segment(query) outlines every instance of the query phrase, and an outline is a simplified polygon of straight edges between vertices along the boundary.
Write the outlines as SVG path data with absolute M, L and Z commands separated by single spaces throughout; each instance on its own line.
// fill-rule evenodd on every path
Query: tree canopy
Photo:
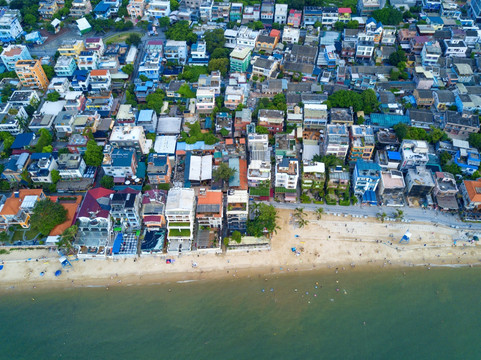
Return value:
M 185 80 L 188 82 L 193 83 L 198 81 L 200 75 L 203 74 L 208 74 L 207 68 L 204 66 L 190 66 L 186 65 L 185 67 L 184 65 L 183 71 L 178 77 L 179 80 Z
M 61 236 L 59 241 L 58 241 L 57 245 L 59 248 L 63 248 L 69 250 L 72 248 L 72 242 L 74 241 L 78 231 L 78 227 L 77 225 L 73 225 L 66 229 L 65 229 Z
M 227 163 L 222 162 L 213 172 L 213 177 L 215 181 L 229 181 L 230 178 L 233 177 L 236 172 L 236 169 L 230 168 Z
M 44 71 L 46 76 L 47 76 L 48 80 L 51 80 L 55 75 L 54 67 L 49 65 L 42 65 L 42 67 Z
M 50 201 L 49 199 L 44 199 L 46 200 L 41 200 L 36 203 L 33 209 L 31 217 L 31 227 L 35 230 L 40 232 L 43 236 L 47 236 L 55 226 L 59 225 L 67 220 L 67 210 L 59 203 Z
M 408 61 L 404 50 L 400 49 L 398 49 L 390 55 L 388 60 L 390 64 L 397 67 L 399 63 Z
M 376 94 L 373 89 L 368 89 L 360 93 L 350 90 L 341 90 L 336 92 L 329 96 L 327 102 L 328 106 L 332 107 L 347 108 L 352 107 L 354 112 L 363 111 L 368 114 L 377 110 L 379 103 L 378 103 Z
M 121 68 L 122 72 L 123 72 L 128 75 L 130 76 L 134 71 L 134 66 L 131 64 L 127 64 L 125 65 Z
M 217 70 L 221 72 L 222 76 L 225 76 L 229 70 L 230 62 L 228 58 L 220 58 L 216 59 L 211 59 L 208 64 L 208 70 L 209 72 L 216 71 L 218 71 Z
M 398 25 L 403 19 L 403 13 L 395 8 L 394 8 L 390 6 L 387 6 L 379 10 L 376 10 L 372 12 L 372 16 L 376 21 L 380 22 L 384 25 Z
M 146 98 L 147 108 L 152 109 L 159 115 L 163 106 L 163 100 L 165 97 L 165 93 L 162 89 L 158 89 L 153 93 L 149 94 Z
M 477 149 L 479 150 L 477 151 L 481 151 L 481 134 L 479 133 L 470 133 L 468 138 L 469 144 Z
M 101 165 L 103 160 L 103 147 L 96 144 L 97 143 L 93 140 L 89 140 L 87 144 L 86 150 L 84 154 L 84 158 L 86 165 L 91 166 L 96 166 L 96 167 Z
M 195 92 L 191 89 L 188 83 L 182 84 L 178 91 L 179 94 L 184 98 L 195 98 L 196 96 Z
M 403 139 L 418 140 L 422 140 L 427 141 L 434 144 L 440 141 L 444 141 L 448 139 L 447 133 L 438 128 L 432 127 L 428 133 L 424 128 L 410 127 L 404 123 L 400 123 L 393 126 L 396 135 L 401 142 Z
M 193 32 L 189 25 L 188 21 L 183 20 L 179 21 L 168 28 L 165 32 L 166 37 L 171 40 L 182 41 L 186 41 L 189 46 L 197 41 L 197 35 L 193 33 Z
M 126 44 L 128 45 L 132 45 L 137 46 L 139 45 L 141 41 L 141 37 L 140 35 L 136 33 L 131 33 L 126 40 Z
M 225 43 L 224 30 L 222 29 L 214 29 L 216 30 L 207 31 L 204 35 L 204 39 L 206 43 L 206 48 L 208 53 L 211 54 L 213 53 L 215 49 L 219 48 L 223 48 Z
M 54 91 L 47 94 L 47 101 L 55 102 L 59 100 L 60 98 L 60 94 L 56 91 Z
M 101 186 L 107 189 L 112 189 L 114 185 L 114 180 L 112 176 L 105 176 L 101 178 L 100 184 Z
M 43 152 L 44 147 L 51 145 L 53 137 L 49 130 L 46 129 L 46 128 L 43 128 L 39 129 L 38 134 L 40 135 L 36 145 L 35 146 L 35 152 L 40 153 L 38 152 Z
M 199 122 L 196 122 L 192 124 L 186 124 L 189 128 L 189 132 L 182 131 L 180 136 L 179 141 L 184 141 L 189 144 L 193 144 L 198 141 L 204 141 L 208 145 L 212 145 L 220 141 L 214 134 L 210 133 L 203 133 L 200 126 Z
M 253 218 L 247 222 L 247 232 L 252 236 L 260 237 L 267 234 L 271 234 L 278 229 L 277 223 L 278 217 L 276 209 L 272 205 L 268 205 L 263 203 L 255 203 L 253 211 Z

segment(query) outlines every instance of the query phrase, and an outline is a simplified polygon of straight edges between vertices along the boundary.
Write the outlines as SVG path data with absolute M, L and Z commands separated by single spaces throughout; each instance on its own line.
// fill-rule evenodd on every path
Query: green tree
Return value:
M 321 207 L 316 210 L 316 215 L 318 220 L 321 220 L 322 216 L 323 212 L 324 214 L 324 209 Z
M 134 66 L 131 64 L 127 64 L 121 68 L 122 72 L 123 72 L 128 75 L 130 76 L 134 71 Z
M 229 135 L 229 130 L 225 129 L 227 128 L 223 128 L 220 130 L 220 134 L 224 137 L 230 136 Z
M 334 24 L 334 29 L 337 31 L 343 31 L 346 25 L 345 23 L 338 21 Z M 314 25 L 315 27 L 315 24 Z
M 8 102 L 8 101 L 10 97 L 13 93 L 14 89 L 12 85 L 8 84 L 6 85 L 5 85 L 1 91 L 1 101 L 4 103 Z
M 407 137 L 409 129 L 408 125 L 407 125 L 403 123 L 399 123 L 395 125 L 394 124 L 393 128 L 396 134 L 397 138 L 401 141 Z
M 107 189 L 112 189 L 114 186 L 114 180 L 112 176 L 105 176 L 101 178 L 100 184 L 101 186 Z
M 356 20 L 352 20 L 350 21 L 346 24 L 346 28 L 349 29 L 358 29 L 359 27 L 359 22 Z
M 53 146 L 51 145 L 46 145 L 48 146 L 44 146 L 42 149 L 42 153 L 52 153 L 53 151 Z
M 170 5 L 171 11 L 175 11 L 179 9 L 179 2 L 176 0 L 170 0 Z
M 186 41 L 189 46 L 197 41 L 197 35 L 193 33 L 192 29 L 190 27 L 189 22 L 185 21 L 186 20 L 181 20 L 170 26 L 165 32 L 167 39 L 179 41 Z
M 445 132 L 438 128 L 431 126 L 431 130 L 428 135 L 428 138 L 429 142 L 435 144 L 439 142 L 440 141 L 446 141 L 448 138 L 447 134 Z
M 51 175 L 52 181 L 54 184 L 58 184 L 57 183 L 61 178 L 58 170 L 54 169 L 51 171 Z
M 179 88 L 178 93 L 184 98 L 195 98 L 196 96 L 195 92 L 190 88 L 189 84 L 185 83 Z
M 170 18 L 168 17 L 163 17 L 159 19 L 159 27 L 162 28 L 167 28 L 170 24 Z
M 16 138 L 9 133 L 4 131 L 1 131 L 0 134 L 0 140 L 3 141 L 4 149 L 2 153 L 2 157 L 6 157 L 9 156 L 10 152 L 10 149 L 15 139 Z
M 403 13 L 400 11 L 390 6 L 387 6 L 379 10 L 376 10 L 372 12 L 372 16 L 376 21 L 380 22 L 384 25 L 398 25 L 403 19 Z
M 147 108 L 152 109 L 159 115 L 161 111 L 163 106 L 163 99 L 165 98 L 165 94 L 161 89 L 157 89 L 154 93 L 149 94 L 146 98 Z
M 58 101 L 60 98 L 60 94 L 56 91 L 54 91 L 47 94 L 47 101 L 54 102 Z
M 377 110 L 379 105 L 375 91 L 371 89 L 367 89 L 361 93 L 361 96 L 363 104 L 363 109 L 364 113 L 369 114 Z
M 407 60 L 407 58 L 404 50 L 400 49 L 398 49 L 390 55 L 388 60 L 391 65 L 398 67 L 398 64 L 402 62 L 404 62 L 404 64 Z
M 72 244 L 75 240 L 76 236 L 78 232 L 78 227 L 77 225 L 73 225 L 66 229 L 65 229 L 60 238 L 57 244 L 58 248 L 60 249 L 64 249 L 68 251 L 72 250 Z
M 222 76 L 225 76 L 229 70 L 229 66 L 230 64 L 229 59 L 225 58 L 222 58 L 218 59 L 211 59 L 208 64 L 208 70 L 209 72 L 216 71 L 218 71 L 217 70 L 221 72 Z
M 256 133 L 259 134 L 269 134 L 269 132 L 267 128 L 263 126 L 257 125 L 256 128 Z
M 216 30 L 207 31 L 204 35 L 204 39 L 206 43 L 206 49 L 209 54 L 212 54 L 215 50 L 219 48 L 223 48 L 225 44 L 224 30 L 222 29 L 214 29 Z
M 59 203 L 50 201 L 49 199 L 44 199 L 46 200 L 41 200 L 36 203 L 33 209 L 31 217 L 31 225 L 32 229 L 40 232 L 43 236 L 47 236 L 55 226 L 59 225 L 67 220 L 67 210 Z
M 481 133 L 470 133 L 468 138 L 469 144 L 477 149 L 479 150 L 477 151 L 481 151 Z
M 247 226 L 247 231 L 250 235 L 258 237 L 265 235 L 270 235 L 274 232 L 276 232 L 279 228 L 277 224 L 278 217 L 276 209 L 272 205 L 268 205 L 263 203 L 255 203 L 253 206 L 253 218 L 248 221 Z
M 139 76 L 139 78 L 142 82 L 146 82 L 149 81 L 149 78 L 146 76 L 142 74 Z
M 126 40 L 126 44 L 128 45 L 132 45 L 137 46 L 139 45 L 141 41 L 141 37 L 140 35 L 136 33 L 131 33 Z
M 210 58 L 212 59 L 229 58 L 230 50 L 227 48 L 215 48 L 211 54 Z
M 246 25 L 250 28 L 255 30 L 259 30 L 264 29 L 264 24 L 260 21 L 253 21 L 255 22 L 250 22 Z
M 96 144 L 97 143 L 93 140 L 89 140 L 87 144 L 86 150 L 84 154 L 84 158 L 86 165 L 91 166 L 97 166 L 97 167 L 101 165 L 103 160 L 103 147 Z
M 46 76 L 47 76 L 48 80 L 51 80 L 55 75 L 54 69 L 53 66 L 47 65 L 42 65 L 42 67 L 44 71 Z
M 213 172 L 213 177 L 215 181 L 229 181 L 230 178 L 236 173 L 236 169 L 230 168 L 227 163 L 222 162 Z
M 52 135 L 49 130 L 45 129 L 47 128 L 43 128 L 38 131 L 39 137 L 36 145 L 35 146 L 35 152 L 40 153 L 38 152 L 43 152 L 44 148 L 44 147 L 51 145 L 53 139 Z
M 238 231 L 234 231 L 232 234 L 232 238 L 235 242 L 239 244 L 241 241 L 241 233 Z
M 37 19 L 34 15 L 30 14 L 26 14 L 23 20 L 24 20 L 25 23 L 33 27 L 34 26 L 37 24 Z

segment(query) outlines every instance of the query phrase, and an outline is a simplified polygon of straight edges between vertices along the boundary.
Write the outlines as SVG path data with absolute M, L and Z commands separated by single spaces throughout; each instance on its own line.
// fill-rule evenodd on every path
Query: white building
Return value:
M 452 39 L 448 40 L 444 40 L 443 43 L 444 55 L 447 57 L 466 57 L 466 53 L 468 49 L 467 45 L 466 44 L 463 40 L 455 39 Z
M 144 154 L 148 154 L 149 150 L 146 144 L 146 139 L 143 127 L 141 126 L 134 126 L 126 125 L 124 126 L 114 126 L 109 141 L 110 145 L 114 147 L 122 148 L 131 147 L 135 148 L 140 151 Z
M 328 119 L 328 112 L 327 105 L 323 104 L 304 104 L 304 127 L 307 129 L 319 129 L 325 127 L 327 123 Z
M 141 218 L 140 214 L 142 194 L 140 192 L 136 193 L 116 193 L 110 195 L 110 214 L 115 222 L 119 222 L 123 229 L 130 229 L 128 230 L 140 229 L 141 225 Z
M 248 135 L 248 147 L 250 162 L 248 166 L 247 177 L 249 187 L 255 187 L 264 182 L 270 182 L 271 178 L 271 163 L 269 146 L 268 135 L 266 134 L 251 134 Z
M 339 158 L 345 160 L 346 156 L 349 149 L 349 134 L 348 129 L 346 125 L 338 125 L 330 124 L 326 126 L 326 130 L 325 137 L 323 143 L 323 155 L 333 155 Z
M 20 23 L 19 18 L 20 14 L 18 10 L 6 10 L 2 16 L 1 14 L 0 21 L 0 41 L 5 42 L 12 42 L 16 40 L 20 37 L 23 32 L 23 29 Z
M 170 6 L 170 1 L 162 0 L 153 0 L 147 5 L 146 15 L 150 17 L 160 18 L 169 16 L 171 11 Z
M 111 78 L 110 71 L 106 69 L 97 69 L 95 70 L 91 70 L 89 80 L 90 78 L 90 86 L 92 91 L 95 92 L 100 92 L 109 91 L 111 88 Z
M 62 179 L 77 179 L 82 178 L 84 174 L 86 169 L 86 165 L 84 160 L 80 154 L 72 154 L 61 154 L 58 159 L 57 162 L 59 174 Z
M 194 189 L 188 188 L 173 188 L 168 192 L 165 210 L 165 215 L 167 222 L 167 235 L 168 239 L 167 252 L 177 254 L 191 251 L 194 230 L 196 202 Z
M 404 170 L 427 164 L 429 160 L 428 152 L 429 150 L 427 141 L 415 140 L 403 140 L 401 147 L 401 153 L 402 161 L 400 166 L 400 170 Z
M 249 195 L 247 190 L 229 190 L 227 197 L 227 207 L 226 214 L 228 227 L 228 231 L 231 235 L 233 231 L 238 231 L 244 233 L 246 232 L 247 222 L 249 214 Z
M 185 64 L 187 60 L 187 45 L 186 41 L 180 41 L 168 40 L 164 47 L 164 57 L 167 61 L 171 61 L 178 62 L 178 64 Z
M 300 34 L 300 29 L 295 28 L 291 27 L 285 27 L 283 30 L 282 38 L 282 42 L 285 42 L 289 44 L 296 44 L 299 42 Z
M 282 188 L 290 190 L 297 189 L 298 185 L 299 173 L 299 164 L 297 159 L 284 157 L 283 159 L 276 164 L 275 175 L 275 188 Z
M 15 65 L 18 60 L 31 60 L 32 58 L 29 52 L 27 47 L 23 45 L 9 45 L 4 48 L 0 56 L 0 57 L 8 71 L 15 71 Z
M 212 113 L 213 110 L 215 106 L 215 89 L 209 88 L 202 88 L 197 90 L 196 97 L 196 108 L 199 113 Z
M 275 6 L 275 10 L 274 23 L 282 24 L 286 24 L 287 23 L 288 9 L 288 5 L 286 4 L 276 4 Z
M 257 39 L 260 33 L 259 31 L 251 29 L 246 26 L 241 26 L 237 32 L 237 35 L 235 44 L 233 48 L 236 46 L 249 48 L 254 49 L 256 44 Z
M 78 63 L 78 69 L 81 70 L 94 70 L 98 68 L 99 62 L 100 60 L 97 52 L 95 51 L 82 51 L 79 56 Z

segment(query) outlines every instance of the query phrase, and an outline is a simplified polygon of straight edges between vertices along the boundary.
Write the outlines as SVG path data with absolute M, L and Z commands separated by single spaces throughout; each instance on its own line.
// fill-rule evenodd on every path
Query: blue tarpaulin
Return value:
M 121 233 L 119 233 L 116 238 L 113 245 L 112 252 L 113 254 L 117 254 L 120 252 L 120 248 L 123 240 L 123 234 Z

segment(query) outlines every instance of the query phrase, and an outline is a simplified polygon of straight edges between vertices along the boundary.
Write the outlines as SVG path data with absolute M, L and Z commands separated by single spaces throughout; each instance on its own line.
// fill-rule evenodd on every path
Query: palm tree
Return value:
M 401 220 L 404 218 L 404 214 L 403 210 L 397 209 L 395 214 L 395 218 Z
M 304 219 L 298 219 L 297 224 L 300 227 L 298 228 L 302 228 L 308 224 L 308 221 Z
M 381 212 L 377 214 L 377 218 L 383 223 L 384 223 L 385 219 L 387 216 L 388 215 L 384 212 L 381 213 Z
M 72 242 L 74 241 L 78 231 L 78 226 L 76 225 L 72 225 L 63 232 L 60 239 L 57 244 L 59 249 L 64 249 L 68 251 L 69 253 L 72 248 Z
M 320 220 L 322 217 L 323 212 L 324 214 L 324 209 L 321 207 L 319 207 L 316 211 L 316 215 L 318 220 Z

